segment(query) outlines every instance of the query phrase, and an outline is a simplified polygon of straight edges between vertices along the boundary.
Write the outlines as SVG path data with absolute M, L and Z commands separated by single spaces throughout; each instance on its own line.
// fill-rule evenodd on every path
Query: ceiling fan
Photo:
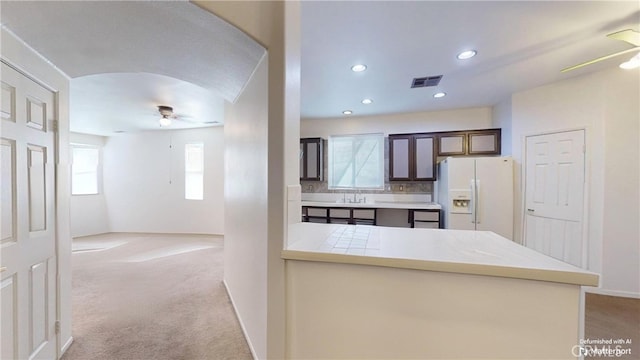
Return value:
M 604 56 L 582 63 L 569 67 L 562 69 L 561 72 L 567 72 L 573 70 L 605 60 L 625 54 L 636 51 L 640 51 L 640 32 L 635 31 L 631 29 L 628 29 L 616 32 L 607 35 L 607 37 L 613 39 L 627 42 L 635 46 L 629 49 L 618 52 Z M 636 54 L 630 61 L 626 62 L 635 64 L 637 62 L 640 66 L 640 56 Z
M 171 125 L 173 120 L 177 120 L 182 121 L 203 125 L 210 125 L 218 123 L 217 121 L 201 122 L 199 121 L 189 120 L 190 116 L 186 115 L 179 115 L 174 113 L 173 107 L 164 105 L 158 105 L 158 111 L 162 117 L 159 120 L 160 127 L 167 127 Z

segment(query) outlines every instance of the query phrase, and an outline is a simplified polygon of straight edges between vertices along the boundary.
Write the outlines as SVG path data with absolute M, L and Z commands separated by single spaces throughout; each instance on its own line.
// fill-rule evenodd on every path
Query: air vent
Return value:
M 444 75 L 440 75 L 436 76 L 433 76 L 417 78 L 414 78 L 412 83 L 411 88 L 430 87 L 438 85 L 443 76 Z

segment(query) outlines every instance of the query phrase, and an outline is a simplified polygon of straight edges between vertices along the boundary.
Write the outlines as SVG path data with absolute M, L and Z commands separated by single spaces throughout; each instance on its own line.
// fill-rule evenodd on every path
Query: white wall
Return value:
M 99 193 L 94 195 L 72 195 L 70 201 L 70 206 L 71 236 L 75 237 L 100 234 L 109 232 L 109 221 L 105 196 L 101 180 L 103 173 L 102 169 L 103 159 L 102 154 L 106 138 L 101 136 L 74 133 L 70 133 L 70 143 L 92 145 L 98 147 L 100 152 L 100 156 L 98 173 L 99 179 L 98 187 Z
M 199 129 L 166 131 L 150 131 L 109 137 L 103 149 L 104 167 L 104 191 L 107 205 L 110 231 L 115 232 L 189 233 L 198 234 L 224 234 L 223 173 L 224 133 L 222 127 L 212 127 Z M 186 143 L 204 142 L 204 200 L 184 200 L 184 147 Z
M 640 153 L 638 145 L 640 110 L 640 77 L 637 70 L 626 71 L 616 68 L 582 76 L 515 94 L 512 98 L 513 121 L 512 126 L 513 155 L 519 168 L 516 181 L 516 194 L 523 195 L 522 178 L 523 140 L 525 135 L 586 127 L 586 158 L 587 168 L 586 181 L 588 212 L 587 225 L 588 247 L 588 269 L 601 273 L 601 286 L 604 291 L 625 295 L 640 296 L 640 231 L 638 224 L 640 217 Z M 516 199 L 516 241 L 521 240 L 522 222 L 522 196 Z
M 300 137 L 321 137 L 326 138 L 331 135 L 367 133 L 381 132 L 386 135 L 396 133 L 429 132 L 492 128 L 492 107 L 478 107 L 452 110 L 372 116 L 352 117 L 348 116 L 326 119 L 302 119 Z
M 254 355 L 259 358 L 264 358 L 266 354 L 267 305 L 265 300 L 267 296 L 267 279 L 268 215 L 268 180 L 268 161 L 266 149 L 268 140 L 267 121 L 268 100 L 266 96 L 268 63 L 266 58 L 260 65 L 242 94 L 235 104 L 225 109 L 225 172 L 225 243 L 224 280 L 246 334 Z
M 285 189 L 288 181 L 292 179 L 298 184 L 297 154 L 299 146 L 299 100 L 299 55 L 289 56 L 299 50 L 299 12 L 299 3 L 295 1 L 281 2 L 218 2 L 204 1 L 199 4 L 247 33 L 268 49 L 268 59 L 264 59 L 236 103 L 225 107 L 225 259 L 224 280 L 254 356 L 260 359 L 285 359 L 285 296 L 284 271 L 285 263 L 280 254 L 286 239 L 287 210 Z
M 511 97 L 493 106 L 493 119 L 492 128 L 501 128 L 501 155 L 512 155 L 512 110 Z

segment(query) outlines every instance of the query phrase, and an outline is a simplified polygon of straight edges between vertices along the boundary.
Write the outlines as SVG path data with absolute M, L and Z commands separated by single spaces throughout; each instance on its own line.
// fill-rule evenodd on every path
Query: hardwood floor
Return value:
M 611 340 L 613 344 L 593 344 L 590 345 L 601 349 L 603 345 L 615 349 L 617 346 L 620 350 L 619 356 L 615 354 L 607 356 L 600 356 L 594 355 L 584 357 L 587 359 L 605 358 L 626 359 L 640 359 L 640 299 L 617 297 L 594 294 L 587 293 L 585 301 L 585 339 L 592 340 Z M 619 344 L 613 343 L 621 340 L 624 342 Z M 630 339 L 630 343 L 626 342 Z

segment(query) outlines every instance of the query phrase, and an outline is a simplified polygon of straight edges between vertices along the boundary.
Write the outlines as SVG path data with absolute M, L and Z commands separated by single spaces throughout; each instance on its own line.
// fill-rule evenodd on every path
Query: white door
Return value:
M 1 328 L 0 359 L 56 359 L 56 258 L 54 186 L 54 137 L 53 124 L 56 97 L 54 93 L 6 65 L 2 63 L 1 74 L 2 90 L 1 107 L 1 209 L 0 248 Z
M 583 129 L 535 136 L 526 137 L 525 192 L 525 228 L 524 241 L 525 245 L 545 254 L 575 265 L 584 267 L 582 226 L 583 214 L 585 168 L 584 155 L 585 133 Z
M 513 160 L 509 157 L 485 157 L 487 158 L 476 158 L 475 169 L 476 176 L 475 185 L 475 194 L 474 198 L 476 202 L 474 210 L 475 212 L 476 230 L 492 231 L 502 236 L 511 240 L 513 239 Z

